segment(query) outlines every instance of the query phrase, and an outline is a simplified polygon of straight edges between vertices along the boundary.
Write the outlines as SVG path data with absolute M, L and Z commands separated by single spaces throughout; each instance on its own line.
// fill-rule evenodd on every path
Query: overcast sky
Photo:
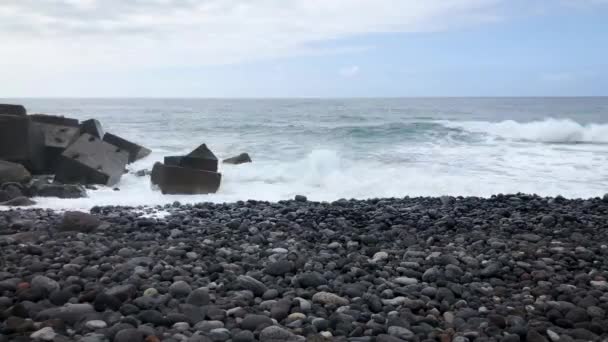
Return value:
M 608 0 L 170 0 L 0 0 L 0 97 L 242 97 L 465 96 L 608 95 Z

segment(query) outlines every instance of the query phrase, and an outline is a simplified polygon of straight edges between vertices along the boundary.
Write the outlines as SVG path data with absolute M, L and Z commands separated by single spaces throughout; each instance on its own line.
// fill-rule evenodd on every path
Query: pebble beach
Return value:
M 64 213 L 46 209 L 8 210 L 0 214 L 0 341 L 156 342 L 337 341 L 397 342 L 402 341 L 509 341 L 608 341 L 608 198 L 572 199 L 517 194 L 486 197 L 427 197 L 313 202 L 300 195 L 295 200 L 275 202 L 246 201 L 224 204 L 175 204 L 155 207 L 95 207 L 88 213 Z

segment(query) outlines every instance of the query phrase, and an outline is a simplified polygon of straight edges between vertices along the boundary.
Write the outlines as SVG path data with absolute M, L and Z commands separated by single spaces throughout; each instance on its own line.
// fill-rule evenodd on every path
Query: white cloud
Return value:
M 1 0 L 0 5 L 0 74 L 14 67 L 41 72 L 63 70 L 110 69 L 155 66 L 179 66 L 224 64 L 294 55 L 332 52 L 323 42 L 364 34 L 386 32 L 413 32 L 443 30 L 456 26 L 483 22 L 496 19 L 496 7 L 502 0 L 259 0 L 255 1 L 239 0 Z
M 339 71 L 340 75 L 344 77 L 353 77 L 360 73 L 360 67 L 355 65 L 352 66 L 350 66 L 342 68 Z

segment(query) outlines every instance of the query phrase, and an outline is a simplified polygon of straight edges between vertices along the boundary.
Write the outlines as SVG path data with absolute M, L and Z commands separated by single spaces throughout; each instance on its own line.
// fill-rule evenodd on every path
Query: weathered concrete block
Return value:
M 208 148 L 205 144 L 203 144 L 189 154 L 185 156 L 168 156 L 164 158 L 165 165 L 174 166 L 180 166 L 185 168 L 189 168 L 213 172 L 217 172 L 218 168 L 218 160 L 216 156 Z
M 104 136 L 104 132 L 101 124 L 98 120 L 94 119 L 84 120 L 80 125 L 80 130 L 81 134 L 89 134 L 96 137 L 102 140 Z
M 128 152 L 120 148 L 99 139 L 89 134 L 83 134 L 60 155 L 57 165 L 55 181 L 63 183 L 101 184 L 110 186 L 116 184 L 120 179 L 125 169 L 129 156 Z
M 163 194 L 204 194 L 215 193 L 219 188 L 221 181 L 221 173 L 187 168 L 176 166 L 165 165 L 161 163 L 155 163 L 152 173 L 152 183 L 158 185 Z
M 229 158 L 223 160 L 223 163 L 228 164 L 234 164 L 236 165 L 246 163 L 251 163 L 252 161 L 248 153 L 242 153 L 237 156 Z
M 41 114 L 36 114 L 30 115 L 33 125 L 39 126 L 44 133 L 45 156 L 46 172 L 53 172 L 59 157 L 63 151 L 79 137 L 80 133 L 80 127 L 77 119 L 66 118 L 61 116 L 56 116 Z
M 62 116 L 43 114 L 31 114 L 29 116 L 33 122 L 49 124 L 54 125 L 74 127 L 79 127 L 79 122 L 77 119 L 69 118 Z
M 133 162 L 148 156 L 151 152 L 150 150 L 144 147 L 134 143 L 110 133 L 106 133 L 103 138 L 104 141 L 125 150 L 129 153 L 129 163 Z
M 29 116 L 0 115 L 0 159 L 19 163 L 25 166 L 30 172 L 35 173 L 45 170 L 44 144 L 44 135 L 42 129 L 36 125 L 32 125 Z
M 0 104 L 0 114 L 12 115 L 23 116 L 27 115 L 27 112 L 24 106 L 20 105 L 8 104 Z

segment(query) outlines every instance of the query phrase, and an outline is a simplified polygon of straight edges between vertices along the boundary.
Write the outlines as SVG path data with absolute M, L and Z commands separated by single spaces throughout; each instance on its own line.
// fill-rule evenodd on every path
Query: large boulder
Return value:
M 38 126 L 44 133 L 45 158 L 46 171 L 52 173 L 54 170 L 60 155 L 70 145 L 80 136 L 80 126 L 78 120 L 61 116 L 57 116 L 42 114 L 34 114 L 29 116 L 34 126 Z
M 108 143 L 128 152 L 129 160 L 128 158 L 128 163 L 132 163 L 147 156 L 151 153 L 151 150 L 120 137 L 116 135 L 110 133 L 106 133 L 103 137 L 103 141 Z
M 0 114 L 23 116 L 27 115 L 27 112 L 25 107 L 21 105 L 7 104 L 0 104 Z
M 110 186 L 116 184 L 124 173 L 125 167 L 129 159 L 129 154 L 120 148 L 108 143 L 88 134 L 84 134 L 64 151 L 60 157 L 56 167 L 56 174 L 55 181 L 67 184 L 100 184 Z
M 29 171 L 34 173 L 43 171 L 45 167 L 44 142 L 44 134 L 41 128 L 32 124 L 28 116 L 0 115 L 0 159 L 19 163 L 25 166 Z
M 8 182 L 14 182 L 23 183 L 31 181 L 31 174 L 23 165 L 16 163 L 0 160 L 0 184 Z
M 58 226 L 58 230 L 63 231 L 73 231 L 87 233 L 91 232 L 98 228 L 101 224 L 101 221 L 96 217 L 87 213 L 75 211 L 66 211 L 63 218 L 62 223 Z
M 156 163 L 153 168 L 151 178 L 152 183 L 159 186 L 163 194 L 204 194 L 215 193 L 219 188 L 221 181 L 221 175 L 220 173 L 169 165 L 165 165 L 161 163 Z
M 246 163 L 251 163 L 252 161 L 248 153 L 242 153 L 237 156 L 229 158 L 223 160 L 223 163 L 228 164 L 234 164 L 236 165 Z
M 80 130 L 81 134 L 89 134 L 96 137 L 102 140 L 104 136 L 104 132 L 101 124 L 98 120 L 94 119 L 84 120 L 80 125 Z
M 204 144 L 202 144 L 186 156 L 169 156 L 164 158 L 165 165 L 172 166 L 178 166 L 182 167 L 213 172 L 217 172 L 218 168 L 218 159 L 210 149 Z

